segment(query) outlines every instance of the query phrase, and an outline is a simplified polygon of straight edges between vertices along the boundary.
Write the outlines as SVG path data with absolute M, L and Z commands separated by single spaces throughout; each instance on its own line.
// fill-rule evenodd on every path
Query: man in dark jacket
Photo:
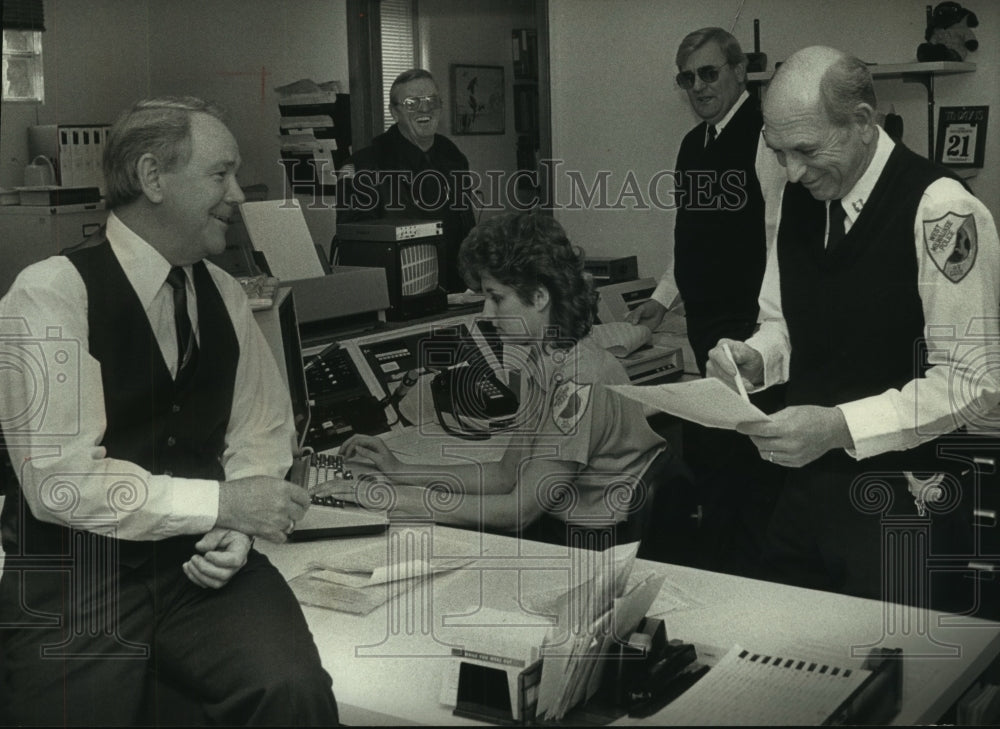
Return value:
M 338 196 L 338 224 L 378 218 L 413 218 L 442 221 L 446 249 L 443 286 L 450 292 L 463 292 L 466 287 L 458 271 L 458 248 L 474 224 L 468 159 L 452 141 L 437 133 L 441 115 L 442 100 L 434 77 L 424 69 L 411 69 L 400 74 L 393 83 L 390 92 L 390 111 L 396 123 L 384 133 L 374 138 L 371 145 L 355 153 L 340 172 L 340 190 Z
M 755 168 L 762 118 L 758 102 L 746 92 L 746 58 L 735 38 L 722 28 L 703 28 L 685 36 L 677 51 L 677 84 L 686 91 L 692 109 L 703 120 L 682 139 L 675 166 L 678 207 L 675 219 L 672 266 L 666 271 L 650 301 L 633 311 L 630 320 L 656 329 L 678 292 L 684 304 L 688 335 L 700 373 L 704 374 L 707 351 L 722 337 L 750 336 L 757 319 L 757 300 L 766 258 L 764 203 Z

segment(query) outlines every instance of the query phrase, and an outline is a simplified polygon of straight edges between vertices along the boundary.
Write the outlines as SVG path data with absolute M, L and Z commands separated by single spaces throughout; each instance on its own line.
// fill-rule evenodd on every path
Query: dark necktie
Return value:
M 717 135 L 717 130 L 715 125 L 710 124 L 707 128 L 707 141 L 705 145 L 706 148 L 710 147 L 716 139 Z
M 196 343 L 187 307 L 186 286 L 186 277 L 181 267 L 172 267 L 167 277 L 167 283 L 172 287 L 174 314 L 178 352 L 177 380 L 186 366 L 190 364 Z
M 828 215 L 829 227 L 826 250 L 831 251 L 835 250 L 845 235 L 845 227 L 846 213 L 842 205 L 840 200 L 831 200 L 829 204 L 829 211 Z

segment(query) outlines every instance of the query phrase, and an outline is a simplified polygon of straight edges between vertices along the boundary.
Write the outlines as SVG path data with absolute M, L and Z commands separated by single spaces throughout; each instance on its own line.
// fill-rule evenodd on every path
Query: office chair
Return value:
M 665 448 L 653 461 L 643 475 L 641 485 L 632 490 L 626 520 L 616 523 L 568 523 L 550 514 L 544 514 L 534 522 L 520 530 L 519 537 L 569 547 L 602 551 L 615 545 L 639 542 L 637 558 L 679 564 L 693 565 L 697 556 L 697 537 L 701 516 L 701 508 L 693 477 L 687 465 L 669 448 Z M 631 488 L 631 484 L 621 483 L 616 488 Z
M 637 490 L 633 495 L 634 501 L 628 519 L 619 529 L 618 542 L 640 541 L 637 558 L 669 563 L 693 565 L 697 558 L 697 537 L 701 522 L 702 509 L 691 470 L 671 448 L 667 448 L 656 457 L 643 476 L 644 491 Z

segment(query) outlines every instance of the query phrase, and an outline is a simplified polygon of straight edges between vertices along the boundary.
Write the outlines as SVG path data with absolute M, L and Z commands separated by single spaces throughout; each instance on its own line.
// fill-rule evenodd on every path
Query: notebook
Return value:
M 332 480 L 353 481 L 353 475 L 345 468 L 340 457 L 314 453 L 306 444 L 312 412 L 297 320 L 294 314 L 294 297 L 291 293 L 281 305 L 289 307 L 280 313 L 285 365 L 297 439 L 298 450 L 287 479 L 310 490 L 317 485 Z M 289 536 L 289 541 L 305 541 L 382 533 L 388 528 L 389 522 L 386 512 L 366 509 L 341 499 L 320 499 L 313 496 L 313 502 Z
M 754 652 L 736 645 L 702 678 L 654 717 L 662 725 L 766 726 L 771 725 L 814 726 L 823 725 L 886 724 L 898 713 L 902 686 L 902 649 L 875 648 L 860 668 L 842 667 L 803 657 L 775 656 Z

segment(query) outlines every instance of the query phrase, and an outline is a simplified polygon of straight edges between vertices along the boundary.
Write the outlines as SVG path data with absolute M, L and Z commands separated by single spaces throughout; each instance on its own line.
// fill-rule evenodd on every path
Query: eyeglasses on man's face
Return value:
M 691 89 L 694 85 L 696 72 L 698 78 L 706 84 L 713 83 L 718 80 L 720 74 L 720 70 L 729 65 L 728 63 L 717 66 L 712 66 L 708 65 L 699 67 L 694 71 L 683 71 L 677 74 L 676 78 L 676 82 L 681 89 Z
M 394 102 L 394 105 L 401 107 L 407 112 L 428 111 L 436 110 L 442 108 L 442 101 L 439 95 L 435 94 L 433 95 L 405 97 L 400 102 Z

